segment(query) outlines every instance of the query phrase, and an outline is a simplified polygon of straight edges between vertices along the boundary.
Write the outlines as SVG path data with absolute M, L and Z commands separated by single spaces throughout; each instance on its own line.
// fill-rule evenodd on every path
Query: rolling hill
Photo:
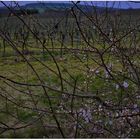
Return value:
M 21 9 L 23 10 L 30 11 L 32 12 L 30 13 L 33 14 L 40 13 L 44 13 L 46 11 L 54 11 L 61 12 L 67 10 L 65 9 L 69 9 L 74 6 L 73 5 L 72 3 L 66 3 L 62 2 L 64 3 L 58 2 L 40 2 L 36 3 L 31 3 L 24 5 L 20 7 L 22 9 L 17 8 L 13 8 L 13 9 L 16 13 L 20 13 Z M 112 12 L 117 11 L 125 12 L 126 13 L 131 11 L 131 12 L 135 14 L 140 13 L 140 9 L 122 9 L 112 8 L 108 8 L 108 11 Z M 83 5 L 79 3 L 78 2 L 78 6 L 84 11 L 89 12 L 95 11 L 94 10 L 93 6 L 89 5 Z M 4 7 L 0 7 L 0 17 L 7 16 L 8 16 L 10 12 L 9 11 L 8 9 Z M 105 11 L 107 9 L 104 7 L 96 7 L 96 11 L 99 13 L 101 13 Z M 34 12 L 31 11 L 36 11 Z

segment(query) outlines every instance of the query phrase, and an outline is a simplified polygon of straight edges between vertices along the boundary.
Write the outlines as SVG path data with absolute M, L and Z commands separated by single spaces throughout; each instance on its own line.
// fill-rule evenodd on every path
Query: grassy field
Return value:
M 45 112 L 42 118 L 39 122 L 32 125 L 26 128 L 19 130 L 11 130 L 7 131 L 0 136 L 5 137 L 40 137 L 44 136 L 48 133 L 54 137 L 59 137 L 59 133 L 55 126 L 52 126 L 54 122 L 52 116 L 49 112 L 49 106 L 48 101 L 41 86 L 27 86 L 19 85 L 8 80 L 1 79 L 0 83 L 1 87 L 1 108 L 0 119 L 8 125 L 12 125 L 18 127 L 25 125 L 30 122 L 30 124 L 34 120 L 39 116 L 39 112 L 35 111 L 37 107 L 41 113 Z M 59 67 L 63 81 L 63 88 L 66 93 L 72 93 L 74 89 L 74 85 L 75 79 L 77 79 L 76 88 L 78 94 L 87 96 L 90 92 L 90 95 L 97 96 L 104 100 L 108 100 L 115 103 L 119 103 L 120 94 L 127 92 L 131 93 L 136 87 L 132 82 L 128 80 L 130 86 L 126 89 L 124 91 L 116 89 L 116 82 L 108 82 L 111 80 L 104 79 L 101 77 L 107 77 L 104 69 L 96 64 L 91 58 L 98 59 L 98 55 L 95 53 L 88 55 L 84 53 L 63 52 L 63 58 L 60 57 L 60 49 L 53 50 L 49 49 L 55 58 Z M 70 110 L 71 100 L 71 96 L 66 94 L 66 95 L 61 93 L 61 81 L 59 73 L 56 65 L 49 54 L 45 51 L 45 57 L 41 52 L 42 48 L 28 48 L 33 54 L 24 55 L 28 60 L 46 86 L 46 90 L 49 95 L 54 109 L 58 117 L 62 119 L 59 120 L 64 127 L 63 129 L 68 128 L 65 133 L 70 137 L 72 136 L 69 133 L 70 129 L 67 123 L 71 120 L 67 114 Z M 14 55 L 13 49 L 8 46 L 6 50 L 5 56 L 1 56 L 0 63 L 0 71 L 1 75 L 20 83 L 25 83 L 35 85 L 40 83 L 40 82 L 36 75 L 27 62 L 25 62 L 21 56 Z M 75 98 L 74 110 L 78 110 L 86 104 L 89 105 L 98 106 L 97 102 L 94 103 L 91 99 Z M 106 54 L 105 59 L 107 63 L 111 62 L 115 71 L 123 70 L 122 66 L 120 62 L 116 60 L 115 56 L 110 56 L 108 53 L 108 57 Z M 124 82 L 120 74 L 117 78 L 120 82 Z M 94 118 L 96 116 L 98 121 L 102 115 L 94 114 Z M 42 128 L 42 122 L 43 121 L 46 129 Z M 127 100 L 122 103 L 127 105 Z M 83 137 L 81 132 L 78 136 Z M 63 109 L 63 105 L 67 107 L 66 109 Z M 53 88 L 51 89 L 47 88 L 48 87 Z M 76 57 L 78 56 L 80 60 Z M 20 122 L 18 125 L 18 121 Z
M 78 28 L 74 18 L 64 18 L 63 22 L 56 27 L 56 23 L 61 19 L 60 17 L 56 19 L 52 18 L 48 19 L 44 16 L 41 17 L 37 16 L 30 17 L 32 16 L 22 17 L 33 31 L 38 35 L 38 40 L 30 31 L 26 41 L 22 36 L 30 30 L 16 17 L 4 18 L 2 20 L 0 29 L 5 29 L 10 34 L 8 36 L 14 45 L 11 45 L 1 37 L 0 42 L 0 137 L 19 138 L 45 138 L 49 137 L 55 138 L 64 137 L 69 138 L 73 137 L 80 138 L 98 138 L 102 137 L 107 138 L 116 138 L 139 137 L 139 126 L 137 126 L 140 119 L 138 110 L 140 105 L 139 98 L 139 62 L 139 30 L 134 31 L 122 40 L 111 46 L 114 50 L 109 49 L 104 54 L 103 52 L 111 45 L 97 31 L 93 24 L 83 17 L 80 23 L 86 39 L 85 41 Z M 126 28 L 128 30 L 128 15 L 125 15 L 127 18 L 123 18 L 123 23 L 121 27 L 117 24 L 113 25 L 112 29 L 116 28 L 116 38 L 122 37 Z M 103 19 L 99 20 L 101 29 L 106 29 L 105 33 L 109 32 L 107 26 L 110 21 L 114 21 L 115 16 L 109 15 L 113 18 L 105 24 L 101 24 Z M 130 27 L 134 25 L 137 26 L 137 15 L 132 21 Z M 42 45 L 43 39 L 46 38 L 46 42 Z M 109 36 L 112 39 L 113 33 Z M 16 32 L 18 32 L 18 36 L 16 37 Z M 38 26 L 37 21 L 40 21 Z M 86 41 L 88 40 L 89 44 Z

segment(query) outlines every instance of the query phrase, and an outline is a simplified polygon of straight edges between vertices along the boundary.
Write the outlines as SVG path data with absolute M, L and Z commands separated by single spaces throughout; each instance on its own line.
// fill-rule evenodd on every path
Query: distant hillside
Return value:
M 27 4 L 23 6 L 21 6 L 21 9 L 24 10 L 29 11 L 27 12 L 31 14 L 44 13 L 46 11 L 54 11 L 61 12 L 67 10 L 65 9 L 69 9 L 74 6 L 73 5 L 72 3 L 68 3 L 52 2 L 40 2 L 36 3 L 33 3 Z M 126 14 L 131 11 L 134 14 L 138 14 L 140 13 L 140 9 L 120 9 L 112 8 L 108 8 L 108 11 L 114 13 L 112 12 L 119 11 L 124 12 Z M 88 5 L 84 5 L 78 4 L 79 7 L 84 11 L 89 12 L 89 13 L 93 11 L 94 8 L 92 6 Z M 0 17 L 4 16 L 8 16 L 10 12 L 9 11 L 9 10 L 4 7 L 0 7 Z M 106 8 L 104 7 L 96 7 L 96 11 L 99 13 L 100 13 L 104 12 Z M 19 14 L 24 14 L 18 9 L 14 9 L 15 12 Z
M 52 9 L 60 9 L 61 10 L 72 7 L 73 5 L 69 3 L 45 3 L 41 2 L 43 3 L 39 2 L 41 3 L 33 3 L 27 4 L 24 6 L 22 7 L 25 8 L 30 8 L 28 9 L 33 8 L 39 9 L 37 8 L 42 8 L 47 9 L 45 8 Z
M 27 4 L 24 6 L 21 7 L 24 9 L 36 9 L 41 13 L 42 13 L 47 10 L 53 10 L 62 11 L 67 9 L 71 9 L 69 8 L 73 7 L 73 4 L 69 3 L 56 3 L 52 2 L 54 3 L 50 3 L 44 2 L 46 3 L 33 3 Z M 80 4 L 80 6 L 83 10 L 84 6 L 81 6 Z
M 33 3 L 27 4 L 21 7 L 24 9 L 36 9 L 41 13 L 47 10 L 51 10 L 62 11 L 68 9 L 69 9 L 74 6 L 72 3 L 67 3 L 61 2 L 63 3 L 57 2 L 40 2 L 36 3 Z M 117 11 L 126 12 L 131 11 L 135 13 L 140 12 L 140 9 L 126 9 L 112 8 L 108 8 L 108 11 L 113 12 L 113 11 Z M 89 5 L 83 5 L 79 3 L 78 6 L 79 7 L 84 11 L 88 12 L 92 12 L 94 10 L 93 6 Z M 96 11 L 100 13 L 101 12 L 103 12 L 107 9 L 104 7 L 97 7 L 96 5 Z
M 74 6 L 72 3 L 59 3 L 55 2 L 57 3 L 52 2 L 54 3 L 49 2 L 51 3 L 45 2 L 46 3 L 41 2 L 43 3 L 33 3 L 27 4 L 21 8 L 30 9 L 38 9 L 40 13 L 41 12 L 44 12 L 46 10 L 62 10 L 60 11 L 64 10 L 69 9 Z M 93 10 L 93 7 L 88 5 L 89 6 L 85 5 L 87 6 L 79 4 L 78 5 L 82 10 L 87 11 L 88 10 L 89 11 Z M 97 7 L 98 10 L 103 10 L 106 8 L 102 7 Z
M 26 4 L 26 5 L 19 7 L 23 10 L 36 10 L 40 13 L 44 13 L 46 11 L 52 11 L 50 10 L 60 12 L 67 10 L 65 9 L 69 9 L 74 6 L 73 5 L 72 3 L 53 3 L 55 2 L 51 3 L 53 2 L 48 3 L 48 2 L 43 3 L 39 2 L 40 3 L 34 3 Z M 0 7 L 0 14 L 1 18 L 3 16 L 8 16 L 9 14 L 10 13 L 8 9 L 4 7 Z M 87 6 L 78 4 L 80 5 L 78 5 L 82 10 L 87 11 L 88 8 L 88 12 L 89 11 L 93 10 L 93 7 L 91 6 Z M 96 8 L 100 11 L 106 9 L 101 7 L 100 7 Z M 19 10 L 20 11 L 18 8 L 14 8 L 14 10 L 17 14 L 17 12 L 19 13 L 21 13 L 17 11 Z

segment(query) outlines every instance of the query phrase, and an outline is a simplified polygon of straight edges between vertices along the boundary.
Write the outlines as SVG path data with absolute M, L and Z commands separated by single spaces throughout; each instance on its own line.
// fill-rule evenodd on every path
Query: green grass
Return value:
M 110 100 L 110 98 L 112 102 L 118 103 L 119 99 L 127 97 L 126 91 L 131 94 L 136 87 L 131 81 L 128 81 L 129 85 L 130 85 L 128 89 L 122 90 L 123 89 L 116 90 L 114 81 L 105 79 L 105 72 L 102 66 L 98 68 L 98 65 L 94 62 L 92 58 L 99 62 L 101 62 L 97 54 L 89 54 L 89 58 L 88 61 L 84 53 L 75 54 L 82 60 L 82 62 L 74 56 L 74 54 L 68 51 L 63 52 L 63 58 L 61 58 L 59 50 L 55 50 L 49 49 L 53 55 L 58 65 L 61 72 L 62 77 L 72 85 L 70 85 L 63 80 L 64 91 L 69 93 L 73 93 L 74 79 L 78 79 L 76 85 L 81 91 L 76 89 L 76 94 L 82 94 L 86 95 L 88 92 L 99 97 L 104 100 Z M 36 106 L 40 109 L 50 111 L 50 105 L 45 92 L 42 87 L 37 87 L 31 86 L 31 87 L 19 85 L 6 80 L 1 79 L 0 82 L 1 87 L 0 91 L 2 96 L 0 98 L 0 108 L 3 112 L 0 113 L 0 120 L 8 125 L 12 125 L 16 123 L 17 119 L 22 121 L 22 125 L 26 125 L 29 122 L 37 118 L 39 115 L 35 110 Z M 0 75 L 4 76 L 17 82 L 23 83 L 34 84 L 40 84 L 40 81 L 35 73 L 31 67 L 24 61 L 22 57 L 14 53 L 13 49 L 7 45 L 5 56 L 2 56 L 2 50 L 1 48 L 0 67 Z M 27 46 L 28 50 L 32 52 L 32 54 L 24 55 L 35 70 L 44 84 L 53 88 L 61 91 L 61 81 L 57 67 L 52 58 L 46 51 L 44 57 L 41 52 L 42 48 L 36 47 L 32 44 L 34 47 Z M 10 130 L 0 136 L 3 137 L 14 137 L 18 138 L 23 137 L 41 137 L 46 136 L 46 133 L 50 133 L 50 135 L 54 135 L 59 137 L 60 135 L 57 129 L 47 129 L 47 131 L 44 131 L 40 121 L 26 128 L 20 130 L 15 133 Z M 71 96 L 66 95 L 65 97 L 59 92 L 51 90 L 46 87 L 46 91 L 50 98 L 53 109 L 57 112 L 64 112 L 59 107 L 63 102 L 68 109 L 70 109 L 71 101 L 72 100 Z M 120 61 L 117 61 L 115 56 L 108 53 L 104 56 L 105 64 L 113 63 L 113 70 L 118 71 L 124 69 Z M 92 101 L 85 99 L 75 98 L 74 103 L 75 110 Z M 53 124 L 55 123 L 52 115 L 46 113 L 42 119 L 45 124 Z M 60 122 L 63 126 L 67 122 L 66 117 L 69 119 L 69 116 L 65 115 L 57 114 Z M 123 82 L 124 80 L 121 75 L 114 78 L 120 81 L 118 82 Z M 98 117 L 98 114 L 94 114 L 94 116 L 97 120 L 103 117 Z M 97 75 L 92 70 L 97 70 L 99 71 Z M 39 61 L 36 61 L 33 57 L 37 58 Z M 94 101 L 92 105 L 97 105 Z M 106 117 L 103 121 L 108 121 Z M 49 69 L 46 67 L 52 68 L 52 71 Z M 124 101 L 124 104 L 127 104 L 127 101 Z M 22 51 L 22 49 L 18 47 L 19 50 Z M 101 46 L 96 46 L 100 49 Z M 39 62 L 40 61 L 44 64 L 43 65 Z M 18 118 L 14 118 L 15 115 Z M 57 44 L 56 48 L 59 47 Z M 11 114 L 14 115 L 12 118 Z M 125 71 L 121 73 L 122 75 Z M 51 72 L 54 71 L 55 73 Z M 24 106 L 25 108 L 21 107 Z M 17 61 L 14 60 L 17 59 Z

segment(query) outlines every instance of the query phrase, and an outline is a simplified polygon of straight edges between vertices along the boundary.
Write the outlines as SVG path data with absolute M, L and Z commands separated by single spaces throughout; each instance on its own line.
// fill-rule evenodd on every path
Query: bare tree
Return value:
M 0 26 L 0 36 L 1 46 L 4 50 L 2 54 L 6 57 L 0 61 L 1 68 L 0 69 L 0 97 L 1 102 L 0 107 L 1 111 L 0 116 L 0 137 L 24 137 L 71 138 L 118 138 L 139 137 L 140 124 L 139 126 L 140 116 L 139 94 L 140 86 L 139 45 L 139 26 L 139 11 L 131 10 L 114 9 L 114 2 L 111 8 L 108 8 L 108 2 L 106 2 L 106 8 L 98 8 L 93 2 L 86 3 L 82 5 L 78 2 L 71 2 L 71 7 L 59 11 L 51 10 L 47 16 L 47 11 L 43 14 L 31 15 L 20 7 L 16 1 L 14 6 L 26 14 L 21 15 L 15 11 L 13 7 L 7 5 L 2 1 L 0 2 L 12 13 L 12 17 L 8 16 L 4 27 Z M 19 26 L 10 30 L 8 27 L 12 25 L 15 20 Z M 12 50 L 18 61 L 14 62 Z M 7 47 L 7 52 L 8 56 L 5 55 Z M 135 12 L 136 16 L 132 16 Z

